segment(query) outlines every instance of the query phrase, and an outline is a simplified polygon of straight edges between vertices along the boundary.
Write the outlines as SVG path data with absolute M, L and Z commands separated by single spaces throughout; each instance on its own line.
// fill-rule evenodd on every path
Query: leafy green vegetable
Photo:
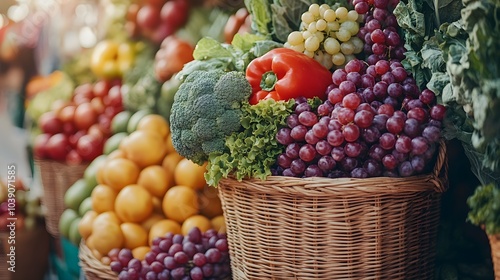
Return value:
M 291 114 L 294 103 L 293 99 L 289 101 L 276 101 L 272 99 L 268 99 L 262 101 L 255 105 L 251 106 L 247 101 L 242 104 L 241 124 L 244 130 L 233 133 L 226 138 L 225 143 L 229 151 L 225 153 L 210 153 L 205 178 L 210 186 L 216 186 L 221 179 L 230 176 L 234 176 L 237 180 L 241 180 L 245 178 L 256 178 L 264 180 L 267 176 L 271 175 L 271 167 L 275 162 L 278 155 L 283 152 L 283 146 L 276 142 L 276 134 L 278 130 L 285 122 L 287 117 Z
M 468 198 L 467 203 L 471 210 L 468 215 L 468 220 L 472 223 L 476 225 L 484 226 L 485 230 L 487 234 L 500 234 L 500 190 L 492 184 L 481 186 L 477 188 L 472 196 Z
M 244 72 L 249 62 L 255 58 L 262 55 L 272 49 L 283 46 L 281 44 L 267 39 L 261 35 L 249 34 L 236 34 L 231 44 L 222 43 L 212 38 L 206 37 L 198 41 L 193 54 L 194 60 L 184 65 L 183 69 L 178 73 L 177 78 L 183 81 L 192 71 L 203 70 L 212 70 L 217 69 L 225 71 L 237 71 Z

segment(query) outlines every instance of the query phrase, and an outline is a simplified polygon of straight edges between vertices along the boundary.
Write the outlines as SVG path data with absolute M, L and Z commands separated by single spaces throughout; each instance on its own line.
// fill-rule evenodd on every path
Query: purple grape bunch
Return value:
M 315 109 L 303 98 L 296 99 L 295 111 L 287 118 L 287 125 L 280 129 L 276 136 L 277 141 L 286 147 L 284 152 L 278 156 L 273 173 L 277 175 L 297 177 L 328 177 L 332 178 L 345 177 L 363 178 L 380 176 L 399 177 L 407 177 L 427 172 L 432 168 L 436 153 L 437 145 L 441 138 L 442 123 L 446 111 L 443 105 L 437 104 L 435 93 L 428 89 L 420 90 L 411 74 L 401 64 L 405 52 L 402 40 L 397 32 L 398 24 L 392 12 L 399 0 L 354 0 L 353 4 L 357 12 L 364 15 L 364 22 L 358 34 L 365 43 L 364 60 L 355 59 L 347 63 L 344 68 L 335 70 L 332 75 L 332 83 L 327 90 L 328 99 Z
M 164 236 L 155 238 L 152 243 L 151 250 L 145 256 L 144 260 L 133 258 L 131 250 L 127 249 L 115 249 L 110 252 L 109 256 L 111 260 L 110 266 L 112 271 L 118 273 L 118 279 L 126 279 L 131 280 L 138 279 L 151 280 L 155 279 L 162 280 L 204 280 L 227 279 L 231 279 L 231 272 L 229 251 L 226 233 L 218 233 L 212 229 L 203 233 L 196 227 L 189 231 L 186 236 L 179 234 L 168 233 Z

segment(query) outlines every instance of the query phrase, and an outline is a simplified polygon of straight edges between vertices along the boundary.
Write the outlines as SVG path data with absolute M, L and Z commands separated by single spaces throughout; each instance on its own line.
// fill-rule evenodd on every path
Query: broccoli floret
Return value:
M 235 72 L 224 72 L 220 70 L 201 70 L 193 72 L 187 76 L 176 93 L 172 107 L 170 119 L 172 139 L 173 146 L 179 154 L 201 165 L 207 160 L 210 153 L 217 152 L 224 152 L 227 148 L 225 144 L 225 138 L 232 133 L 238 131 L 242 128 L 240 120 L 242 102 L 247 101 L 251 93 L 251 87 L 243 73 Z

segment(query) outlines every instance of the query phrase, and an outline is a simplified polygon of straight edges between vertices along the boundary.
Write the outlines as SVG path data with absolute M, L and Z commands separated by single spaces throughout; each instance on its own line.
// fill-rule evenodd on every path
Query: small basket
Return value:
M 81 270 L 84 274 L 86 280 L 118 280 L 118 275 L 111 270 L 110 266 L 104 264 L 94 256 L 90 249 L 85 244 L 83 240 L 82 240 L 79 247 L 79 251 L 78 255 L 79 259 L 79 263 Z
M 218 188 L 226 221 L 233 279 L 320 279 L 432 279 L 434 272 L 435 246 L 440 214 L 440 196 L 446 189 L 447 164 L 446 157 L 446 146 L 442 142 L 434 171 L 430 174 L 403 178 L 380 177 L 360 179 L 348 178 L 331 179 L 327 178 L 297 178 L 278 176 L 271 176 L 264 180 L 251 179 L 239 181 L 231 178 L 221 180 Z
M 488 235 L 491 251 L 492 260 L 494 268 L 495 280 L 500 280 L 500 235 L 498 234 L 496 235 Z
M 42 203 L 46 208 L 46 215 L 45 215 L 47 231 L 53 236 L 57 238 L 60 236 L 59 231 L 59 220 L 61 215 L 65 209 L 64 200 L 64 195 L 68 188 L 79 179 L 83 177 L 84 172 L 88 165 L 87 163 L 76 165 L 69 165 L 65 163 L 52 160 L 42 160 L 36 159 L 35 164 L 39 171 L 43 186 L 43 196 Z

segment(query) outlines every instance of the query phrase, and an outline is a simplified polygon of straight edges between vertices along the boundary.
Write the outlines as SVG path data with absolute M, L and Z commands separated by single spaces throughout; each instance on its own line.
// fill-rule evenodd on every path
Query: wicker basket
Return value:
M 46 208 L 46 217 L 45 215 L 47 231 L 53 236 L 57 238 L 59 237 L 59 218 L 65 209 L 64 200 L 64 194 L 69 187 L 79 179 L 83 177 L 84 172 L 88 165 L 88 163 L 76 165 L 69 165 L 61 162 L 50 160 L 35 160 L 35 164 L 39 170 L 44 192 L 43 196 L 42 203 Z
M 227 226 L 228 240 L 230 248 L 233 279 L 326 279 L 433 279 L 436 238 L 440 212 L 440 196 L 446 189 L 446 175 L 447 171 L 446 148 L 443 143 L 440 148 L 436 166 L 431 174 L 402 178 L 388 178 L 384 177 L 359 179 L 298 178 L 271 176 L 265 181 L 253 179 L 239 181 L 232 179 L 221 179 L 219 190 Z
M 101 280 L 99 279 L 108 280 L 117 280 L 118 278 L 117 274 L 111 270 L 109 266 L 104 264 L 94 256 L 90 249 L 86 246 L 83 240 L 80 244 L 78 256 L 79 256 L 79 264 L 84 275 L 86 280 Z
M 495 280 L 500 280 L 500 235 L 488 235 L 489 240 L 491 249 L 491 254 L 494 268 Z

